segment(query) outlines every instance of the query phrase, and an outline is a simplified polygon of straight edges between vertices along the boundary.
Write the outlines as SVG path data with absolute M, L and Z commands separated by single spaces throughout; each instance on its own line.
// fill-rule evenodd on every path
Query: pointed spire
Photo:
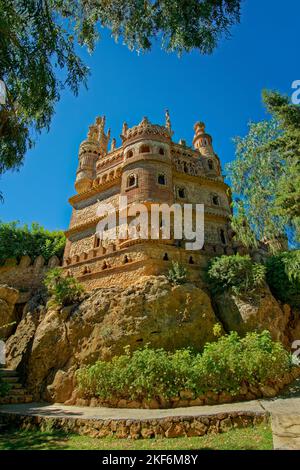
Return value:
M 166 119 L 165 127 L 169 130 L 167 131 L 172 132 L 171 127 L 171 123 L 169 111 L 170 110 L 166 109 L 165 114 L 165 121 Z

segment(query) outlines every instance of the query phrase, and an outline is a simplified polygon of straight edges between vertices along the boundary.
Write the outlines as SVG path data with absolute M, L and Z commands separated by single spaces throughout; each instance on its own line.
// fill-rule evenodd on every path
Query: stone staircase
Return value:
M 10 388 L 6 396 L 0 397 L 0 404 L 10 404 L 27 403 L 32 402 L 32 397 L 22 385 L 19 381 L 18 373 L 14 370 L 10 369 L 0 369 L 0 374 L 2 382 L 7 383 L 10 387 Z

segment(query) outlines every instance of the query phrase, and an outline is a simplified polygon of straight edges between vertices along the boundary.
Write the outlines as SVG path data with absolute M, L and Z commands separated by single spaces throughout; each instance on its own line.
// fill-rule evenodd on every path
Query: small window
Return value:
M 150 153 L 150 147 L 147 145 L 142 145 L 139 150 L 139 153 Z
M 213 161 L 212 160 L 208 160 L 208 168 L 211 170 L 215 169 L 214 168 Z
M 158 184 L 162 185 L 166 185 L 166 176 L 163 174 L 159 174 L 158 177 Z
M 188 167 L 186 162 L 184 162 L 184 168 L 183 168 L 185 173 L 188 173 Z
M 178 188 L 178 197 L 182 199 L 184 199 L 186 197 L 186 193 L 185 188 Z
M 213 204 L 219 206 L 220 204 L 219 197 L 217 195 L 213 195 L 212 198 L 212 200 Z
M 221 229 L 220 232 L 220 238 L 222 243 L 225 244 L 226 244 L 226 242 L 225 233 L 223 229 Z
M 133 175 L 129 175 L 127 179 L 127 188 L 129 188 L 133 187 L 137 185 L 137 179 L 136 175 L 132 174 Z
M 162 148 L 159 148 L 159 153 L 160 155 L 164 155 L 165 153 L 164 148 L 160 147 Z
M 129 150 L 126 155 L 128 159 L 129 158 L 133 157 L 133 150 Z

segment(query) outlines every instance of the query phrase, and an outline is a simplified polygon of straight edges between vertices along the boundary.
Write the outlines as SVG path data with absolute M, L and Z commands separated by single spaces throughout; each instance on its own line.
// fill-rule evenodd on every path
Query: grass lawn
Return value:
M 53 431 L 46 432 L 34 431 L 23 431 L 13 430 L 5 432 L 0 435 L 0 450 L 140 450 L 183 450 L 187 449 L 218 450 L 272 450 L 272 434 L 269 425 L 262 424 L 258 426 L 241 429 L 234 429 L 222 434 L 212 434 L 201 437 L 179 438 L 142 439 L 138 440 L 110 438 L 95 438 Z

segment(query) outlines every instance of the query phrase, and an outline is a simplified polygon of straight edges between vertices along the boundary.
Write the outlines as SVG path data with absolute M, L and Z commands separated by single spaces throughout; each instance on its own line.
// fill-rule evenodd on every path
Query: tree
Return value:
M 42 255 L 47 262 L 53 255 L 55 255 L 62 259 L 66 240 L 63 231 L 48 231 L 38 224 L 34 223 L 29 227 L 26 225 L 19 227 L 17 221 L 6 223 L 0 222 L 0 266 L 7 258 L 15 258 L 20 259 L 22 256 L 27 255 L 33 259 L 40 255 Z
M 278 121 L 283 131 L 279 138 L 274 142 L 270 142 L 270 147 L 281 153 L 285 162 L 282 175 L 279 179 L 274 202 L 275 206 L 274 213 L 286 218 L 290 225 L 294 226 L 299 239 L 300 236 L 300 106 L 290 104 L 288 97 L 283 96 L 276 92 L 263 92 L 264 101 L 268 110 Z
M 227 170 L 235 197 L 233 203 L 235 210 L 235 214 L 233 218 L 233 227 L 242 241 L 247 245 L 253 245 L 255 239 L 274 239 L 292 231 L 299 239 L 300 235 L 299 201 L 300 195 L 299 153 L 300 149 L 300 108 L 289 103 L 289 99 L 276 92 L 270 92 L 264 91 L 263 100 L 268 110 L 271 114 L 271 119 L 257 123 L 250 123 L 248 133 L 244 138 L 238 137 L 234 139 L 236 146 L 236 159 L 227 165 Z
M 121 36 L 129 48 L 143 51 L 151 49 L 153 39 L 160 38 L 164 50 L 180 52 L 189 51 L 195 48 L 204 54 L 211 53 L 215 48 L 222 34 L 229 35 L 229 28 L 234 24 L 239 22 L 241 0 L 117 0 L 110 1 L 104 0 L 83 0 L 82 3 L 85 7 L 86 19 L 85 26 L 89 32 L 95 35 L 95 26 L 98 22 L 112 31 L 112 35 L 117 39 Z
M 144 51 L 151 49 L 151 39 L 159 37 L 165 49 L 180 52 L 197 48 L 202 53 L 212 52 L 222 34 L 228 35 L 230 26 L 239 21 L 240 7 L 240 0 L 163 0 L 154 2 L 149 0 L 0 0 L 0 79 L 4 81 L 7 91 L 7 99 L 5 104 L 0 106 L 0 174 L 7 170 L 17 169 L 21 166 L 25 153 L 34 143 L 34 136 L 44 129 L 48 130 L 54 111 L 55 103 L 59 100 L 61 89 L 68 86 L 76 96 L 81 83 L 86 84 L 88 70 L 75 51 L 78 44 L 92 50 L 97 39 L 99 26 L 110 28 L 115 39 L 121 36 L 129 48 Z

